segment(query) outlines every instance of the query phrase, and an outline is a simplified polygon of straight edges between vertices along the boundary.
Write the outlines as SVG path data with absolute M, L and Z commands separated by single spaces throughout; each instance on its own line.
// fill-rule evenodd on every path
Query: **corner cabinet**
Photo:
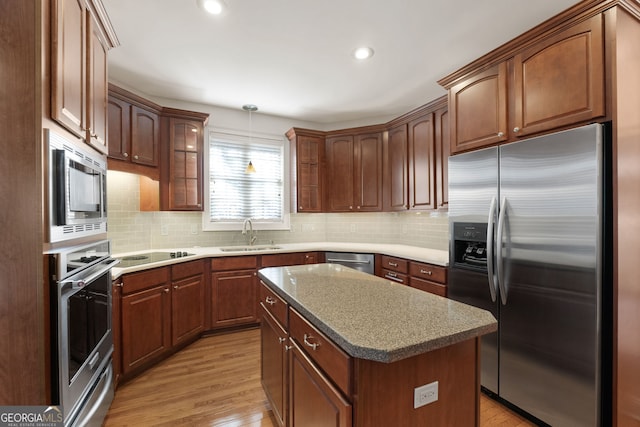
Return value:
M 295 128 L 291 128 L 286 134 L 290 142 L 291 166 L 291 212 L 309 212 L 314 213 L 323 212 L 323 181 L 325 137 L 323 132 Z
M 107 51 L 117 45 L 117 39 L 108 25 L 104 25 L 99 17 L 106 16 L 102 3 L 90 0 L 53 0 L 52 5 L 52 16 L 51 37 L 52 41 L 51 110 L 52 118 L 72 133 L 103 153 L 107 152 Z
M 257 270 L 259 263 L 257 256 L 237 256 L 233 257 L 211 258 L 211 327 L 215 329 L 258 323 L 257 308 Z
M 451 145 L 452 154 L 516 140 L 556 129 L 587 123 L 594 119 L 605 115 L 604 78 L 604 43 L 602 15 L 596 15 L 591 18 L 540 39 L 522 50 L 518 51 L 509 59 L 487 67 L 469 77 L 453 81 L 441 80 L 449 90 Z
M 204 206 L 204 130 L 209 114 L 190 112 L 191 116 L 186 117 L 177 113 L 170 116 L 164 115 L 163 120 L 168 120 L 168 169 L 163 167 L 161 173 L 161 209 L 179 211 L 202 211 Z

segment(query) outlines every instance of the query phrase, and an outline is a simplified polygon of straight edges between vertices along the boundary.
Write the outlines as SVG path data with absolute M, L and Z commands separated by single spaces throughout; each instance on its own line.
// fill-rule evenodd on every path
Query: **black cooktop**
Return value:
M 158 262 L 178 258 L 189 256 L 194 254 L 183 252 L 148 252 L 150 253 L 145 253 L 127 256 L 120 258 L 120 262 L 118 265 L 119 268 L 123 268 L 135 266 L 144 264 Z

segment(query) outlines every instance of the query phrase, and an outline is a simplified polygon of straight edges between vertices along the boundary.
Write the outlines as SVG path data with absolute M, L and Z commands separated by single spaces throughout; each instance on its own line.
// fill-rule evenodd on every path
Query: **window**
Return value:
M 203 229 L 211 231 L 220 230 L 240 230 L 245 219 L 251 218 L 255 229 L 269 230 L 289 228 L 289 214 L 285 208 L 288 204 L 288 194 L 286 194 L 285 147 L 284 138 L 254 135 L 250 137 L 231 132 L 222 132 L 218 131 L 209 133 L 208 152 L 208 179 L 206 185 L 206 207 L 203 217 Z M 244 173 L 250 161 L 255 168 L 256 173 Z

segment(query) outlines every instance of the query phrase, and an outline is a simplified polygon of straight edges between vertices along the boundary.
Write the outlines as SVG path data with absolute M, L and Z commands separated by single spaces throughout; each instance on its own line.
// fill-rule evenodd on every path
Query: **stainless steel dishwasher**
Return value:
M 331 263 L 343 265 L 370 274 L 374 275 L 374 255 L 372 254 L 353 253 L 335 252 L 326 252 L 325 257 L 327 263 Z

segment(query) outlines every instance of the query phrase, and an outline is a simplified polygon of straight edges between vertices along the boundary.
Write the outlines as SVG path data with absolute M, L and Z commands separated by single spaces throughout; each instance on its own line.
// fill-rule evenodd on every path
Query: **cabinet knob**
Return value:
M 116 283 L 115 286 L 118 287 L 123 288 L 124 284 L 120 282 L 121 283 Z
M 285 345 L 284 348 L 285 351 L 288 351 L 292 349 L 292 346 L 289 346 Z
M 169 288 L 165 288 L 163 291 L 166 293 L 169 293 L 170 291 L 170 289 Z
M 514 127 L 513 131 L 514 133 L 518 133 L 520 130 L 520 128 L 518 127 Z
M 357 206 L 357 209 L 359 210 L 362 208 L 359 206 Z
M 301 206 L 299 206 L 299 210 L 303 210 L 303 207 Z
M 135 160 L 139 159 L 139 156 L 138 155 L 134 155 L 134 159 L 137 159 Z
M 180 287 L 178 285 L 174 285 L 173 288 L 173 289 L 177 289 L 176 290 Z
M 287 339 L 283 337 L 279 337 L 278 340 L 279 338 L 279 343 L 281 343 L 281 344 L 285 342 L 286 342 Z
M 504 133 L 502 132 L 498 132 L 497 136 L 499 137 L 503 137 L 504 135 Z
M 353 210 L 353 207 L 351 206 L 348 207 L 350 208 L 348 209 Z
M 126 158 L 130 155 L 129 154 L 125 152 L 124 154 L 123 152 L 123 156 Z
M 265 299 L 265 302 L 270 305 L 274 305 L 276 302 L 276 300 L 269 296 L 268 295 Z

